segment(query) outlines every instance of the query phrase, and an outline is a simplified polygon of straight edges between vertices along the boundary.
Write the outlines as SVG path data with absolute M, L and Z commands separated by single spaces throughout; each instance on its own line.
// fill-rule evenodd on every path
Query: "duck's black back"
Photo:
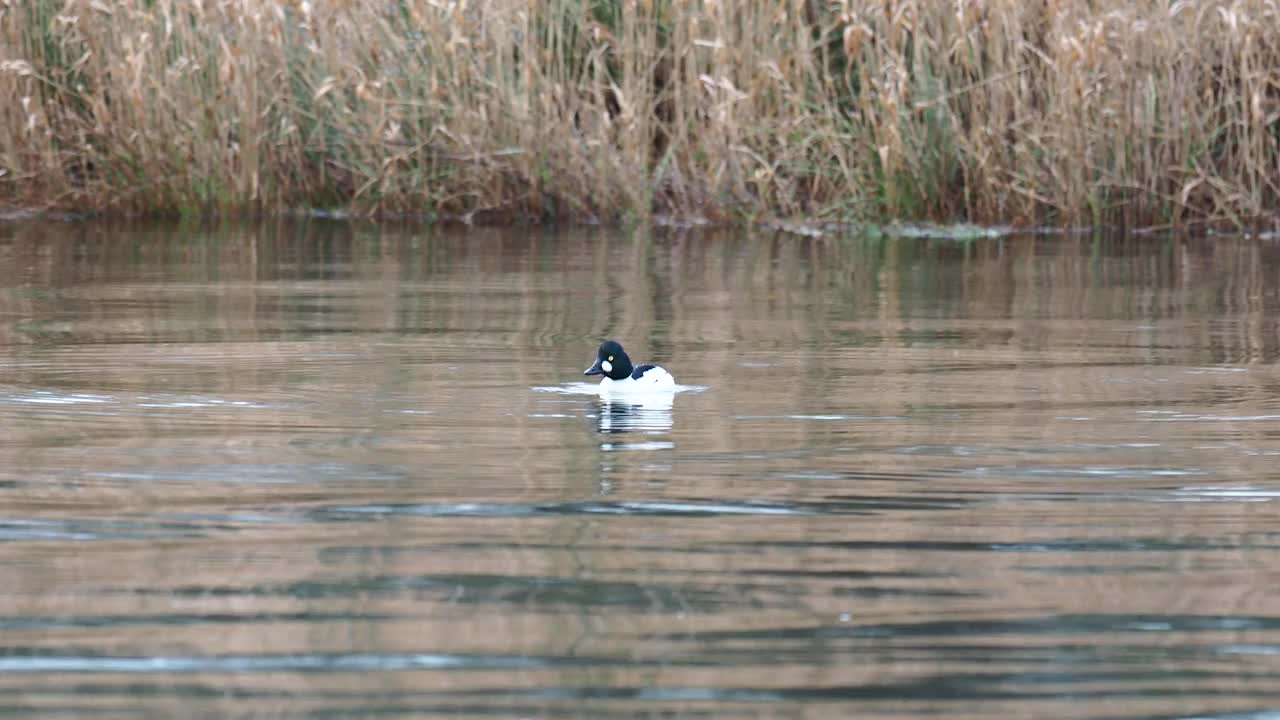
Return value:
M 651 364 L 644 364 L 639 366 L 635 367 L 630 377 L 634 380 L 640 379 L 647 371 L 658 366 Z

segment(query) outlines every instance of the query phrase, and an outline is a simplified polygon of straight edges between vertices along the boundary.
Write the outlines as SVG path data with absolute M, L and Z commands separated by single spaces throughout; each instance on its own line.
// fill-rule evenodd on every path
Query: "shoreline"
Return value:
M 397 226 L 415 226 L 454 229 L 516 230 L 530 228 L 553 229 L 593 228 L 626 231 L 645 225 L 657 231 L 679 233 L 739 229 L 780 233 L 804 239 L 850 236 L 884 237 L 902 240 L 950 240 L 958 242 L 1024 236 L 1105 235 L 1119 234 L 1139 237 L 1162 236 L 1172 233 L 1180 233 L 1196 237 L 1231 237 L 1269 241 L 1280 240 L 1280 229 L 1264 225 L 1232 227 L 1224 223 L 1189 223 L 1179 227 L 1167 224 L 1135 227 L 1074 225 L 1052 226 L 982 225 L 963 222 L 944 224 L 925 221 L 843 222 L 790 219 L 762 219 L 750 221 L 713 222 L 701 217 L 652 216 L 645 222 L 611 223 L 561 221 L 537 223 L 501 222 L 466 222 L 462 217 L 434 218 L 423 215 L 363 215 L 331 210 L 298 210 L 241 214 L 230 217 L 198 217 L 149 216 L 0 207 L 0 226 L 43 222 L 66 223 L 138 223 L 149 225 L 194 223 L 205 228 L 237 223 L 302 222 L 324 222 Z

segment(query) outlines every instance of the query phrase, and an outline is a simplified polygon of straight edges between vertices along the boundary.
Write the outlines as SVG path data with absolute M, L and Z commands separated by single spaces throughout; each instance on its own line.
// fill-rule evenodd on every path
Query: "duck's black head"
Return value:
M 583 375 L 604 375 L 613 380 L 622 380 L 628 378 L 633 371 L 632 363 L 618 342 L 609 340 L 599 346 L 594 363 L 585 371 Z

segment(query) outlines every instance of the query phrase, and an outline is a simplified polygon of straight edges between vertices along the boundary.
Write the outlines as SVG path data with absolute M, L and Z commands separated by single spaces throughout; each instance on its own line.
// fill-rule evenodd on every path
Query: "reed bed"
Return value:
M 394 0 L 366 3 L 342 0 L 0 0 L 0 203 L 127 213 L 236 214 L 335 206 L 359 213 L 513 221 L 564 219 L 611 221 L 659 213 L 686 218 L 922 219 L 1009 223 L 1273 223 L 1280 197 L 1280 0 L 1099 3 L 1082 0 L 858 0 L 743 3 L 665 0 Z

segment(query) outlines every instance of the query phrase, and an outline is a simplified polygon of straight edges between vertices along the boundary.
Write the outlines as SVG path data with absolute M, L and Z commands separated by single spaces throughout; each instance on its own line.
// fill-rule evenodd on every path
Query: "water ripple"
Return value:
M 810 514 L 810 510 L 773 503 L 669 502 L 639 501 L 589 501 L 583 502 L 518 504 L 512 503 L 454 503 L 394 505 L 384 504 L 336 506 L 313 511 L 312 515 L 324 521 L 343 516 L 394 515 L 485 517 L 517 517 L 543 514 L 560 515 L 573 515 L 577 514 L 713 516 L 736 515 L 797 515 Z
M 523 669 L 564 665 L 604 664 L 605 660 L 600 658 L 584 659 L 540 658 L 527 656 L 469 655 L 441 653 L 311 653 L 267 655 L 188 656 L 139 656 L 56 655 L 34 652 L 25 655 L 21 648 L 6 648 L 0 658 L 0 672 L 27 673 L 58 672 L 101 673 L 273 672 L 284 671 L 354 671 L 430 669 Z

